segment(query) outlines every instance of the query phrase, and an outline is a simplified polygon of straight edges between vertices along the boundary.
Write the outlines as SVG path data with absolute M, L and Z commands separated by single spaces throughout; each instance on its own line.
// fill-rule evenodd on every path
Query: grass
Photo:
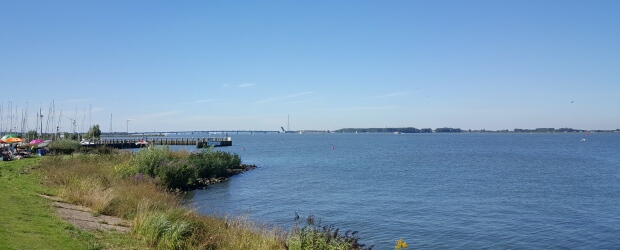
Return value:
M 43 182 L 51 188 L 50 192 L 72 203 L 89 207 L 96 213 L 120 217 L 133 221 L 134 225 L 132 235 L 146 246 L 156 249 L 285 249 L 285 241 L 280 231 L 261 229 L 248 222 L 238 218 L 229 220 L 201 215 L 190 209 L 181 205 L 181 197 L 175 193 L 167 192 L 168 188 L 160 186 L 161 181 L 146 175 L 126 175 L 135 168 L 133 155 L 123 154 L 112 154 L 110 155 L 75 155 L 71 157 L 44 157 L 40 163 L 41 167 L 40 171 Z
M 36 194 L 48 194 L 53 191 L 41 184 L 39 172 L 34 168 L 41 159 L 34 157 L 8 162 L 0 161 L 0 205 L 0 246 L 4 249 L 99 249 L 118 246 L 137 246 L 125 235 L 114 233 L 105 233 L 101 232 L 89 233 L 79 230 L 56 216 L 51 201 L 41 197 Z
M 258 226 L 245 217 L 225 218 L 200 215 L 193 210 L 182 205 L 179 193 L 171 192 L 159 179 L 148 174 L 135 174 L 136 167 L 134 155 L 129 153 L 117 153 L 96 155 L 78 153 L 71 156 L 50 156 L 0 163 L 0 201 L 2 212 L 0 216 L 0 246 L 9 249 L 233 249 L 361 249 L 354 234 L 339 235 L 336 228 L 310 224 L 289 235 L 278 228 L 269 228 Z M 115 216 L 133 221 L 133 231 L 127 234 L 104 232 L 84 232 L 73 227 L 55 215 L 51 202 L 38 196 L 38 193 L 57 196 L 68 202 L 89 207 L 94 214 Z M 156 152 L 150 152 L 140 160 L 155 165 L 160 159 Z M 174 153 L 163 152 L 171 159 L 182 159 L 189 155 L 185 152 Z

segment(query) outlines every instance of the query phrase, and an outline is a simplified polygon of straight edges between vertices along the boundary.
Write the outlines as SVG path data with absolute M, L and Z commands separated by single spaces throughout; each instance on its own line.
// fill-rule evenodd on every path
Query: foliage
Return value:
M 113 215 L 128 219 L 133 218 L 137 211 L 137 204 L 143 199 L 158 200 L 162 206 L 175 206 L 179 201 L 175 195 L 160 191 L 155 180 L 147 177 L 137 178 L 120 176 L 118 170 L 128 166 L 131 153 L 121 153 L 123 154 L 99 155 L 80 155 L 74 158 L 60 157 L 44 157 L 41 161 L 41 165 L 45 166 L 42 170 L 45 183 L 55 188 L 58 195 L 68 202 L 89 207 L 96 213 Z
M 134 221 L 134 233 L 129 236 L 135 236 L 150 248 L 159 249 L 285 249 L 284 240 L 279 230 L 259 230 L 243 220 L 234 218 L 227 220 L 216 217 L 199 215 L 192 209 L 181 206 L 181 198 L 177 195 L 164 191 L 156 185 L 162 181 L 145 174 L 129 175 L 128 169 L 135 170 L 131 164 L 136 161 L 131 153 L 118 153 L 120 154 L 100 155 L 85 154 L 74 157 L 41 157 L 41 172 L 46 184 L 52 187 L 55 193 L 64 200 L 91 208 L 96 213 L 120 217 Z M 189 156 L 185 153 L 169 152 L 157 151 L 168 156 L 171 161 L 181 161 Z M 146 247 L 134 247 L 138 249 L 146 249 Z
M 63 139 L 59 140 L 55 140 L 51 142 L 48 146 L 50 150 L 56 154 L 63 154 L 68 155 L 80 150 L 81 146 L 79 142 L 67 139 Z
M 193 185 L 197 178 L 196 173 L 197 175 L 196 167 L 185 159 L 174 159 L 161 162 L 155 169 L 155 176 L 158 177 L 164 187 L 171 189 L 179 189 L 186 188 Z
M 101 134 L 100 126 L 97 124 L 96 124 L 91 127 L 85 136 L 85 138 L 100 138 Z
M 138 212 L 135 220 L 134 231 L 144 239 L 149 246 L 164 249 L 186 249 L 188 246 L 188 238 L 194 230 L 190 221 L 186 220 L 183 216 L 184 209 L 172 209 L 166 212 L 160 210 L 152 206 L 150 200 L 143 200 L 138 206 Z
M 15 161 L 5 162 L 0 160 L 0 204 L 2 204 L 2 212 L 0 212 L 0 220 L 3 224 L 0 228 L 0 249 L 114 249 L 131 247 L 136 248 L 140 242 L 124 234 L 100 232 L 85 232 L 75 228 L 55 215 L 51 205 L 51 201 L 36 194 L 49 194 L 52 190 L 42 186 L 39 163 L 45 157 L 32 157 Z
M 340 133 L 392 133 L 396 132 L 405 133 L 431 133 L 433 129 L 427 128 L 420 129 L 413 127 L 402 127 L 400 128 L 345 128 L 336 130 L 335 132 Z
M 207 150 L 203 150 L 199 153 L 190 154 L 187 161 L 191 162 L 196 168 L 198 178 L 214 178 L 218 177 L 227 176 L 229 170 L 238 167 L 241 163 L 240 157 L 236 154 L 231 154 L 227 152 L 217 151 L 213 151 L 212 148 Z
M 288 249 L 295 250 L 317 249 L 326 250 L 337 250 L 370 249 L 372 248 L 359 243 L 359 239 L 357 235 L 358 231 L 346 231 L 344 235 L 339 233 L 339 229 L 334 227 L 334 225 L 325 226 L 321 226 L 320 222 L 315 224 L 315 219 L 313 215 L 309 215 L 305 220 L 300 220 L 297 214 L 292 235 L 287 241 Z M 306 224 L 303 227 L 299 228 L 299 226 L 302 221 Z
M 408 248 L 408 244 L 404 241 L 402 239 L 402 238 L 396 241 L 395 249 L 401 249 Z
M 64 135 L 64 139 L 74 140 L 78 140 L 79 139 L 79 135 L 76 133 L 71 133 L 65 132 Z
M 142 149 L 133 155 L 131 159 L 131 163 L 135 169 L 129 174 L 137 174 L 142 173 L 152 177 L 156 177 L 156 170 L 160 164 L 166 161 L 172 160 L 172 156 L 171 152 L 168 147 L 148 147 Z
M 157 178 L 162 186 L 167 189 L 187 189 L 195 185 L 197 178 L 215 178 L 229 176 L 228 171 L 238 167 L 241 163 L 240 157 L 236 154 L 232 154 L 225 152 L 209 150 L 203 150 L 198 153 L 185 153 L 174 152 L 165 147 L 149 147 L 140 150 L 132 157 L 131 164 L 127 169 L 122 170 L 126 176 L 144 174 L 152 178 Z
M 119 149 L 108 147 L 103 146 L 100 146 L 96 147 L 82 147 L 82 151 L 83 153 L 87 153 L 99 155 L 106 155 L 115 154 L 119 153 Z

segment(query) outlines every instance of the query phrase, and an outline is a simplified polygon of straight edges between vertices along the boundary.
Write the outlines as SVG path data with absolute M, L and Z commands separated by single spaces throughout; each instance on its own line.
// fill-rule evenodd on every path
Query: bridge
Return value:
M 243 134 L 266 133 L 281 133 L 280 131 L 274 130 L 205 130 L 201 131 L 164 131 L 142 132 L 132 132 L 128 133 L 126 132 L 122 132 L 102 133 L 101 136 L 147 136 L 145 135 L 152 136 L 178 135 L 183 135 L 206 134 Z

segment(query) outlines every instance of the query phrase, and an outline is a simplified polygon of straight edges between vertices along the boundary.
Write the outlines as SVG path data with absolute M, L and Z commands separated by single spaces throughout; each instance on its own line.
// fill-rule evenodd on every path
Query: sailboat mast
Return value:
M 42 118 L 43 118 L 41 107 L 41 103 L 40 106 L 40 112 L 39 110 L 40 123 L 41 127 L 40 128 L 40 138 L 42 138 L 43 134 Z

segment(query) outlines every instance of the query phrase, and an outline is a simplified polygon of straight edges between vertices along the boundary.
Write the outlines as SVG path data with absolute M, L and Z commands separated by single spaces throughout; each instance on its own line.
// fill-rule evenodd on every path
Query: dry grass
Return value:
M 131 167 L 131 155 L 125 154 L 115 155 L 83 155 L 72 157 L 47 157 L 41 160 L 40 167 L 45 183 L 53 188 L 58 196 L 69 202 L 89 207 L 96 213 L 120 217 L 134 221 L 134 233 L 138 238 L 143 240 L 150 246 L 157 249 L 286 249 L 284 235 L 280 230 L 272 229 L 268 230 L 259 228 L 245 218 L 226 219 L 200 215 L 190 209 L 180 206 L 180 196 L 162 190 L 153 179 L 143 176 L 127 176 L 125 169 Z M 174 157 L 186 157 L 188 152 L 178 152 Z

